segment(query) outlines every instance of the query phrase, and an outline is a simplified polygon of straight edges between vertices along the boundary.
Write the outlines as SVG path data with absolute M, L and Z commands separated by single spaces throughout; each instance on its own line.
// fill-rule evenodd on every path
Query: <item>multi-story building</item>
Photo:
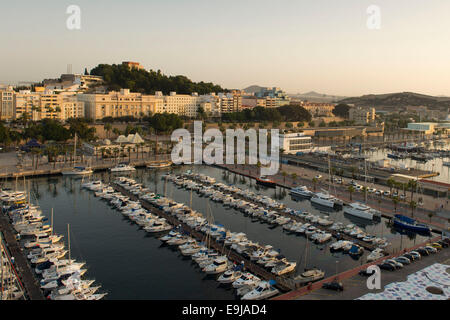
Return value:
M 218 95 L 220 99 L 220 112 L 221 114 L 225 113 L 236 112 L 240 111 L 242 106 L 242 97 L 239 95 L 234 94 L 230 93 L 219 93 Z
M 309 152 L 312 148 L 312 140 L 311 136 L 308 136 L 303 133 L 286 133 L 284 134 L 280 134 L 280 147 L 284 153 L 290 154 L 294 154 L 298 152 Z
M 162 112 L 173 113 L 183 116 L 191 117 L 195 117 L 200 106 L 201 100 L 196 92 L 190 95 L 186 94 L 178 94 L 175 92 L 170 92 L 169 96 L 163 96 L 164 103 Z
M 122 65 L 126 66 L 130 69 L 134 69 L 133 68 L 140 70 L 145 68 L 140 64 L 141 63 L 129 61 L 125 61 L 121 63 L 123 64 Z
M 5 88 L 0 90 L 0 120 L 12 120 L 14 117 L 14 106 L 13 102 L 14 96 L 14 91 L 11 86 L 10 88 L 9 86 Z
M 41 104 L 41 97 L 40 93 L 36 92 L 31 92 L 31 90 L 22 90 L 14 94 L 14 118 L 17 119 L 21 118 L 25 113 L 32 119 L 38 117 L 37 114 L 39 112 Z
M 333 116 L 332 110 L 333 111 L 335 106 L 334 104 L 324 103 L 303 102 L 299 103 L 299 105 L 306 109 L 313 117 L 328 117 Z
M 159 112 L 164 109 L 164 102 L 162 96 L 154 95 L 144 95 L 140 93 L 131 93 L 129 89 L 121 89 L 120 92 L 112 91 L 105 94 L 77 94 L 77 100 L 85 103 L 85 117 L 93 120 L 101 119 L 107 117 L 117 117 L 128 116 L 139 117 L 149 115 L 155 112 Z
M 370 108 L 354 107 L 349 109 L 349 118 L 350 120 L 355 122 L 355 124 L 360 125 L 365 125 L 370 124 L 375 122 L 375 108 Z

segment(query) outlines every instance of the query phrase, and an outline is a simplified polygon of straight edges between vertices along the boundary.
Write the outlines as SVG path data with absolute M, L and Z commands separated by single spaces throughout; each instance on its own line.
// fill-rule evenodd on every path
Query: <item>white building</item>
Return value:
M 307 136 L 303 133 L 288 133 L 284 134 L 280 134 L 280 148 L 283 149 L 283 152 L 289 154 L 295 154 L 298 152 L 310 152 L 312 149 L 312 140 L 311 136 Z

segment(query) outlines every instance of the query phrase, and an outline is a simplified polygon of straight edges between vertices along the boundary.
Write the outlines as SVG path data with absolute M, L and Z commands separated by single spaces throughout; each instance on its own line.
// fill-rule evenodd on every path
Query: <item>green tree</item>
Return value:
M 350 197 L 350 201 L 352 201 L 352 195 L 355 191 L 355 188 L 351 185 L 349 186 L 348 186 L 347 190 L 348 190 Z

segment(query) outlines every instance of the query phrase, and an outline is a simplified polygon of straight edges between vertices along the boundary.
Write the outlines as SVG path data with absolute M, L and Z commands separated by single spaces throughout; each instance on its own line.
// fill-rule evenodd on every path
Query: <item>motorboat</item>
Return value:
M 136 171 L 135 167 L 132 166 L 128 164 L 124 163 L 121 163 L 116 166 L 110 169 L 111 172 L 123 172 L 132 171 Z
M 289 192 L 290 195 L 299 196 L 307 198 L 311 198 L 314 194 L 313 192 L 309 190 L 306 186 L 303 186 L 299 187 L 291 188 Z
M 375 248 L 367 257 L 367 262 L 371 262 L 380 259 L 385 256 L 384 251 L 384 250 L 380 248 Z
M 320 193 L 315 193 L 311 198 L 310 200 L 311 202 L 325 207 L 334 208 L 335 204 L 337 204 L 337 199 L 329 194 L 324 192 L 318 192 Z
M 276 187 L 276 182 L 270 179 L 265 176 L 261 176 L 256 178 L 256 183 L 267 187 Z
M 279 276 L 282 275 L 289 273 L 295 270 L 296 266 L 296 262 L 281 262 L 273 267 L 271 271 L 274 274 Z
M 237 288 L 236 289 L 249 285 L 255 285 L 261 281 L 261 279 L 251 273 L 247 272 L 245 273 L 244 273 L 236 280 L 232 283 L 233 288 Z
M 358 202 L 354 202 L 347 205 L 349 206 L 344 206 L 344 213 L 345 213 L 361 218 L 365 219 L 372 220 L 375 218 L 380 218 L 382 214 L 378 211 L 362 203 Z
M 228 270 L 218 277 L 217 281 L 223 284 L 228 284 L 232 283 L 242 276 L 242 272 L 239 270 Z
M 228 260 L 225 256 L 222 256 L 215 259 L 214 260 L 211 264 L 204 267 L 202 271 L 203 271 L 208 274 L 216 274 L 224 272 L 228 269 L 229 265 L 229 261 Z
M 394 217 L 394 226 L 399 228 L 408 230 L 420 233 L 424 233 L 428 234 L 431 232 L 431 228 L 428 225 L 424 224 L 417 223 L 415 219 L 403 215 L 397 214 Z
M 93 173 L 93 170 L 89 167 L 85 167 L 77 166 L 70 170 L 60 172 L 64 175 L 73 176 L 79 176 L 88 175 Z
M 171 166 L 172 165 L 172 161 L 155 161 L 157 162 L 152 162 L 148 163 L 146 167 L 149 169 L 153 169 L 166 168 Z
M 305 271 L 304 272 L 294 278 L 295 283 L 300 284 L 304 284 L 322 279 L 324 277 L 325 273 L 324 271 L 317 269 L 313 269 Z
M 242 300 L 258 300 L 271 298 L 279 293 L 279 292 L 280 291 L 272 286 L 276 283 L 273 279 L 268 281 L 261 281 L 254 290 L 251 291 L 245 294 L 242 298 Z

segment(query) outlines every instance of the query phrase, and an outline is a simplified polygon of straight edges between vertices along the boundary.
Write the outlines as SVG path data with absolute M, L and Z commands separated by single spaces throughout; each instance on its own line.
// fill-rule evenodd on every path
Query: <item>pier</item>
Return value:
M 19 283 L 24 290 L 27 297 L 31 300 L 45 300 L 44 296 L 40 288 L 39 283 L 34 276 L 30 266 L 25 256 L 25 255 L 16 239 L 14 230 L 11 225 L 6 216 L 2 215 L 0 218 L 0 228 L 3 234 L 9 253 L 9 257 L 14 257 L 14 264 L 13 268 L 19 280 Z
M 256 275 L 266 280 L 275 280 L 278 288 L 285 292 L 293 290 L 295 287 L 289 280 L 284 277 L 275 275 L 230 249 L 214 241 L 210 242 L 210 246 L 222 254 L 227 256 L 238 265 L 244 262 L 244 267 Z M 202 233 L 193 229 L 189 226 L 163 211 L 156 208 L 146 201 L 140 199 L 136 196 L 130 193 L 119 185 L 112 183 L 113 188 L 117 191 L 125 195 L 134 201 L 139 201 L 145 209 L 165 219 L 170 223 L 175 226 L 181 225 L 182 228 L 199 241 L 203 241 L 206 236 Z

